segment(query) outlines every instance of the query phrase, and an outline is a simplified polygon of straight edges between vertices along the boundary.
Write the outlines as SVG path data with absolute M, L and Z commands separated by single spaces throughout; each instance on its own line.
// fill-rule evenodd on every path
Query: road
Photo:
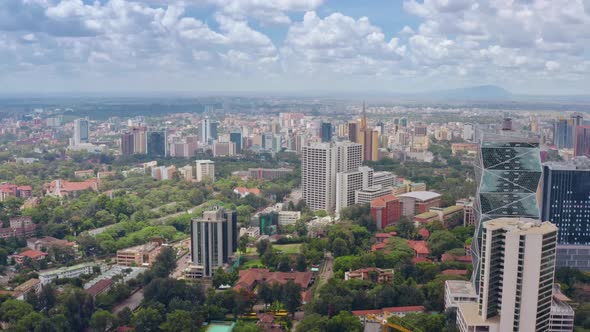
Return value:
M 333 262 L 334 260 L 332 255 L 330 252 L 326 252 L 324 256 L 324 262 L 322 266 L 322 268 L 320 272 L 320 279 L 316 289 L 316 293 L 315 295 L 319 294 L 317 290 L 331 278 L 333 277 Z
M 143 289 L 140 289 L 122 302 L 117 305 L 113 308 L 112 313 L 117 314 L 125 308 L 127 307 L 133 311 L 137 309 L 141 303 L 144 297 L 144 294 Z

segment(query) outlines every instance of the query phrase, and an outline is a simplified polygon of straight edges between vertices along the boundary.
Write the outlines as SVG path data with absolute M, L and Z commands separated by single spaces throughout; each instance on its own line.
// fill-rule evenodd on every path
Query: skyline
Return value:
M 531 0 L 526 2 L 462 0 L 407 0 L 401 1 L 369 0 L 362 6 L 355 1 L 305 0 L 258 1 L 250 0 L 165 1 L 161 0 L 134 1 L 118 0 L 85 1 L 77 0 L 5 0 L 0 3 L 0 64 L 2 93 L 97 93 L 158 91 L 163 93 L 252 92 L 294 93 L 319 90 L 327 92 L 372 91 L 391 93 L 416 93 L 491 84 L 500 86 L 516 94 L 582 95 L 590 84 L 590 54 L 584 46 L 590 38 L 590 0 L 564 1 Z

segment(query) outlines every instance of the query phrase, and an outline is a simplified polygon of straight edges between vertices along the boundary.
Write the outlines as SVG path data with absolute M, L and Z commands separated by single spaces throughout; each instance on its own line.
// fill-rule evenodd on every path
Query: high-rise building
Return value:
M 350 121 L 348 124 L 348 136 L 350 141 L 352 142 L 359 143 L 359 137 L 358 139 L 359 133 L 359 126 L 357 121 Z
M 214 157 L 225 156 L 233 156 L 236 154 L 236 150 L 235 143 L 231 142 L 225 142 L 213 141 L 213 155 Z
M 318 143 L 303 147 L 302 152 L 302 182 L 303 198 L 311 210 L 324 210 L 328 212 L 333 212 L 336 207 L 336 174 L 340 172 L 345 172 L 358 169 L 362 164 L 362 146 L 356 143 L 348 142 L 341 142 L 337 143 Z
M 242 136 L 241 132 L 237 131 L 239 132 L 234 132 L 230 133 L 230 141 L 234 143 L 235 145 L 235 150 L 236 154 L 241 154 L 242 152 Z
M 357 169 L 358 170 L 353 170 L 337 173 L 336 178 L 336 212 L 340 212 L 344 208 L 351 206 L 355 204 L 355 192 L 372 186 L 373 170 L 369 167 L 364 166 Z
M 220 123 L 215 121 L 210 123 L 210 140 L 217 140 L 219 137 L 218 130 L 219 124 Z
M 590 158 L 590 126 L 577 126 L 575 129 L 575 135 L 574 156 L 585 156 Z
M 168 148 L 166 130 L 160 131 L 152 131 L 148 132 L 147 136 L 147 152 L 149 156 L 156 157 L 166 157 L 168 154 Z
M 550 331 L 550 320 L 552 311 L 557 228 L 549 222 L 541 222 L 536 219 L 504 217 L 489 220 L 482 226 L 481 259 L 476 287 L 479 291 L 478 302 L 457 303 L 457 322 L 461 332 L 473 331 L 515 331 L 519 332 Z
M 566 266 L 584 270 L 590 270 L 590 160 L 586 157 L 576 157 L 570 162 L 550 162 L 543 165 L 542 219 L 555 223 L 559 230 L 558 238 L 557 263 L 559 267 Z
M 196 178 L 197 182 L 200 182 L 206 180 L 215 181 L 215 165 L 213 161 L 209 160 L 198 160 L 194 163 L 196 163 Z
M 559 148 L 574 148 L 575 138 L 574 134 L 577 127 L 583 125 L 583 118 L 581 114 L 575 113 L 568 119 L 564 117 L 560 117 L 554 124 L 554 144 Z
M 322 143 L 323 142 L 331 142 L 332 140 L 332 124 L 329 122 L 322 122 L 321 127 L 320 134 Z
M 89 123 L 87 119 L 78 119 L 74 120 L 74 126 L 73 145 L 79 145 L 82 143 L 88 143 L 89 141 Z
M 229 262 L 229 259 L 237 249 L 237 240 L 238 236 L 237 225 L 237 214 L 233 211 L 227 211 L 220 207 L 204 212 L 202 218 L 198 219 L 193 219 L 191 225 L 191 260 L 202 272 L 202 277 L 211 277 L 216 269 Z
M 126 156 L 135 154 L 134 153 L 134 137 L 132 133 L 123 133 L 121 137 L 121 145 L 120 143 L 121 149 L 121 154 Z
M 210 140 L 211 140 L 211 122 L 209 118 L 205 116 L 205 118 L 201 120 L 200 126 L 201 138 L 201 144 L 204 145 L 208 145 Z
M 503 217 L 524 217 L 540 219 L 540 211 L 537 197 L 542 171 L 538 138 L 520 135 L 512 131 L 485 132 L 477 130 L 477 139 L 480 145 L 475 164 L 475 170 L 477 185 L 477 192 L 474 200 L 475 220 L 475 232 L 471 248 L 474 268 L 473 282 L 479 282 L 479 252 L 483 227 L 488 220 Z
M 147 140 L 146 136 L 147 128 L 145 127 L 139 126 L 137 127 L 132 127 L 131 126 L 130 131 L 133 136 L 133 154 L 145 154 L 147 150 Z

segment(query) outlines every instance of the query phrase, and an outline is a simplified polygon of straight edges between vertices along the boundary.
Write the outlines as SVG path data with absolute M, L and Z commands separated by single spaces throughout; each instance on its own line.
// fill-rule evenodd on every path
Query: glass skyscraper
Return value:
M 578 157 L 568 162 L 552 162 L 544 164 L 542 206 L 542 218 L 555 224 L 559 230 L 558 236 L 557 267 L 567 266 L 583 270 L 590 270 L 590 160 L 585 157 Z
M 166 131 L 151 131 L 148 133 L 147 144 L 147 152 L 149 156 L 156 157 L 167 157 L 167 144 Z
M 542 173 L 542 167 L 540 159 L 539 141 L 537 137 L 528 137 L 510 130 L 489 133 L 478 130 L 477 140 L 480 146 L 475 165 L 475 172 L 477 184 L 477 191 L 474 203 L 476 229 L 471 247 L 474 269 L 472 280 L 476 287 L 479 283 L 480 259 L 480 251 L 483 225 L 489 220 L 502 217 L 524 217 L 540 219 L 540 211 L 537 196 Z

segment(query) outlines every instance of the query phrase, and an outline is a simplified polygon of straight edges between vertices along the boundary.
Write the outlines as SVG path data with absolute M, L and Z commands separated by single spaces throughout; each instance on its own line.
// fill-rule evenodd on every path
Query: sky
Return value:
M 340 92 L 411 93 L 490 84 L 500 86 L 518 94 L 590 94 L 590 0 L 134 0 L 0 0 L 0 93 L 46 93 L 179 92 L 200 94 L 210 92 Z

